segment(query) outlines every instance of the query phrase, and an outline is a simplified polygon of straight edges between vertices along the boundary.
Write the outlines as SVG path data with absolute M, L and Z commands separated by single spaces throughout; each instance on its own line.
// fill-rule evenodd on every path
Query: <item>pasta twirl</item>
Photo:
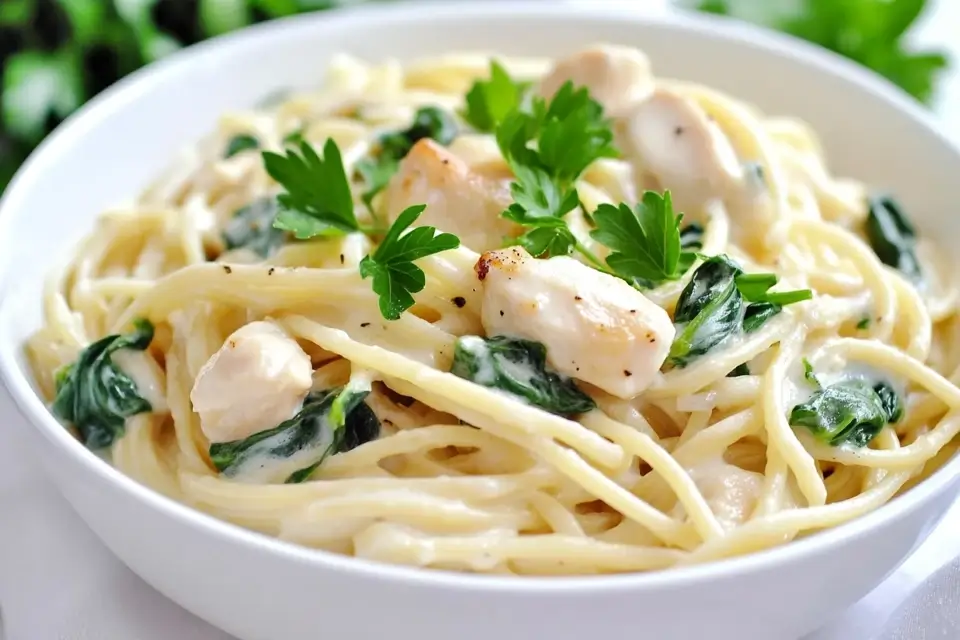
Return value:
M 958 287 L 944 259 L 925 241 L 916 255 L 909 223 L 894 232 L 876 220 L 906 220 L 893 200 L 868 200 L 865 185 L 830 176 L 814 133 L 798 120 L 770 116 L 708 87 L 654 77 L 640 51 L 598 46 L 561 60 L 496 58 L 519 103 L 567 79 L 582 83 L 607 110 L 612 149 L 567 179 L 578 197 L 564 213 L 569 246 L 532 263 L 490 250 L 530 229 L 530 222 L 501 214 L 519 201 L 516 157 L 506 157 L 495 132 L 457 113 L 482 93 L 492 57 L 467 53 L 414 62 L 370 64 L 344 56 L 334 60 L 321 89 L 291 95 L 266 107 L 232 113 L 130 206 L 105 212 L 66 268 L 53 275 L 44 293 L 45 324 L 26 345 L 40 388 L 59 414 L 81 421 L 85 403 L 110 405 L 114 418 L 95 425 L 117 468 L 158 491 L 240 526 L 333 552 L 439 569 L 529 575 L 595 574 L 654 570 L 757 551 L 845 522 L 881 505 L 926 475 L 954 451 L 960 424 L 954 341 Z M 358 227 L 299 240 L 272 225 L 284 209 L 281 187 L 260 156 L 303 143 L 318 150 L 331 141 L 339 148 Z M 383 296 L 361 267 L 378 246 L 396 200 L 426 206 L 420 222 L 459 236 L 461 246 L 416 259 L 424 283 L 398 319 L 386 319 Z M 596 232 L 606 206 L 650 207 L 670 205 L 670 200 L 645 200 L 647 192 L 670 193 L 689 262 L 656 283 L 618 273 L 617 247 Z M 135 320 L 152 331 L 139 346 L 103 338 L 127 333 Z M 700 281 L 710 268 L 733 270 L 722 295 Z M 638 298 L 650 307 L 601 305 L 607 290 Z M 690 320 L 680 319 L 697 294 L 711 300 Z M 705 312 L 727 304 L 737 327 Z M 812 300 L 773 293 L 810 288 Z M 239 134 L 253 139 L 253 150 L 230 144 Z M 258 366 L 270 386 L 244 375 Z M 533 152 L 552 158 L 543 137 Z

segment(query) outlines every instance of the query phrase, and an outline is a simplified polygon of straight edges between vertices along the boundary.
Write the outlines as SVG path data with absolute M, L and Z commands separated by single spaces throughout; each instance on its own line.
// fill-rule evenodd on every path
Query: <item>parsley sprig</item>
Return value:
M 465 97 L 466 107 L 460 114 L 469 125 L 480 132 L 487 133 L 494 132 L 507 115 L 519 108 L 529 84 L 515 81 L 498 62 L 492 60 L 490 79 L 476 81 Z
M 418 227 L 406 234 L 402 233 L 419 218 L 427 205 L 416 205 L 407 208 L 399 215 L 374 253 L 363 258 L 359 266 L 361 276 L 365 279 L 371 277 L 374 292 L 378 294 L 381 314 L 388 320 L 395 320 L 415 303 L 412 294 L 423 290 L 426 280 L 424 272 L 414 264 L 415 260 L 458 247 L 461 243 L 457 236 L 447 233 L 437 234 L 436 228 L 429 226 Z
M 361 225 L 354 214 L 353 198 L 338 146 L 331 138 L 324 144 L 323 157 L 318 156 L 308 141 L 300 141 L 296 148 L 289 148 L 283 153 L 266 152 L 262 154 L 266 170 L 285 190 L 277 196 L 278 212 L 272 226 L 291 232 L 297 240 L 356 232 L 377 236 L 383 229 Z M 378 304 L 384 319 L 395 320 L 415 303 L 413 294 L 422 291 L 425 286 L 425 274 L 413 263 L 418 259 L 460 246 L 460 239 L 449 233 L 437 233 L 436 228 L 429 226 L 419 227 L 405 233 L 427 207 L 421 204 L 405 209 L 386 231 L 383 240 L 372 255 L 365 256 L 359 266 L 361 278 L 372 278 L 372 288 L 379 298 Z
M 697 254 L 684 250 L 680 229 L 683 216 L 674 213 L 669 193 L 645 192 L 642 202 L 632 209 L 626 204 L 600 206 L 592 217 L 596 227 L 590 234 L 593 239 L 613 250 L 604 263 L 578 240 L 565 221 L 565 216 L 581 204 L 574 182 L 591 163 L 601 158 L 617 156 L 610 123 L 604 116 L 602 106 L 592 98 L 586 88 L 577 88 L 570 82 L 565 83 L 548 102 L 540 96 L 525 101 L 520 89 L 501 66 L 493 62 L 489 79 L 476 82 L 467 94 L 467 109 L 464 116 L 477 128 L 493 127 L 499 149 L 515 175 L 510 191 L 514 201 L 501 215 L 528 230 L 512 241 L 524 247 L 535 257 L 567 255 L 575 250 L 597 269 L 621 278 L 641 288 L 652 288 L 664 282 L 680 278 L 693 264 Z M 503 114 L 512 102 L 512 110 Z
M 548 101 L 541 97 L 525 99 L 522 85 L 512 79 L 502 67 L 493 62 L 489 80 L 476 82 L 467 94 L 467 108 L 463 115 L 476 129 L 494 131 L 499 148 L 515 177 L 510 190 L 515 202 L 501 215 L 528 230 L 513 241 L 527 249 L 533 256 L 566 255 L 575 250 L 597 267 L 603 269 L 603 263 L 578 241 L 563 218 L 579 204 L 579 196 L 573 183 L 586 167 L 599 158 L 616 156 L 610 124 L 604 117 L 602 106 L 591 98 L 586 88 L 578 89 L 569 81 Z
M 273 224 L 275 228 L 289 231 L 298 239 L 308 239 L 319 236 L 328 236 L 360 231 L 367 233 L 377 233 L 377 229 L 361 225 L 355 215 L 352 195 L 339 148 L 331 138 L 324 144 L 323 157 L 319 156 L 310 144 L 301 140 L 298 145 L 287 148 L 284 153 L 262 152 L 266 172 L 285 190 L 276 197 L 280 209 Z
M 666 191 L 662 196 L 654 191 L 646 191 L 642 200 L 633 210 L 624 202 L 619 205 L 601 204 L 592 216 L 597 228 L 590 233 L 591 238 L 613 250 L 605 261 L 616 275 L 646 288 L 650 288 L 666 281 L 678 279 L 691 267 L 696 258 L 696 253 L 682 250 L 680 227 L 683 214 L 674 214 L 670 192 Z

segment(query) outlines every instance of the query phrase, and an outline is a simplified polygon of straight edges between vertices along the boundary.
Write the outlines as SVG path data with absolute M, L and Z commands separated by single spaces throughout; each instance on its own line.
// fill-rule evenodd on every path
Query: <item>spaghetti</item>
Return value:
M 233 246 L 226 236 L 240 209 L 264 205 L 278 190 L 256 149 L 224 154 L 245 140 L 260 150 L 281 151 L 293 136 L 319 149 L 330 139 L 340 148 L 361 223 L 372 225 L 411 178 L 400 173 L 366 206 L 358 165 L 377 151 L 384 132 L 406 129 L 425 105 L 456 113 L 474 82 L 487 76 L 491 57 L 477 53 L 374 66 L 345 56 L 333 61 L 322 89 L 283 97 L 276 103 L 223 116 L 215 133 L 182 155 L 134 204 L 105 212 L 65 269 L 52 276 L 44 294 L 45 324 L 26 345 L 40 389 L 51 400 L 62 392 L 66 372 L 97 338 L 127 332 L 137 318 L 153 325 L 146 349 L 118 349 L 110 356 L 151 408 L 128 416 L 109 450 L 113 464 L 131 477 L 177 500 L 244 527 L 316 548 L 423 567 L 507 574 L 569 575 L 655 570 L 757 551 L 850 520 L 880 506 L 948 459 L 960 427 L 960 349 L 956 348 L 958 288 L 949 267 L 925 239 L 917 243 L 922 282 L 887 264 L 869 244 L 867 194 L 861 183 L 829 176 L 815 134 L 797 119 L 767 118 L 751 107 L 707 87 L 654 78 L 640 53 L 600 47 L 558 61 L 497 58 L 513 79 L 542 87 L 572 78 L 608 108 L 621 154 L 593 162 L 577 179 L 578 204 L 565 220 L 581 245 L 602 258 L 609 252 L 590 235 L 593 211 L 603 204 L 636 203 L 645 189 L 671 189 L 677 209 L 704 228 L 696 263 L 680 278 L 641 292 L 671 316 L 707 256 L 726 255 L 747 272 L 770 271 L 791 287 L 812 289 L 813 299 L 785 307 L 758 328 L 717 345 L 681 366 L 652 362 L 651 383 L 631 397 L 578 380 L 590 410 L 560 415 L 450 371 L 466 336 L 488 337 L 484 305 L 490 303 L 475 269 L 488 246 L 472 246 L 470 239 L 517 234 L 498 214 L 507 192 L 493 192 L 489 224 L 455 248 L 418 260 L 426 281 L 413 306 L 396 320 L 386 320 L 359 265 L 378 237 L 358 232 L 300 241 L 258 229 L 263 246 Z M 229 361 L 234 378 L 219 380 L 218 398 L 201 401 L 200 384 L 242 327 L 268 325 L 276 342 L 294 341 L 289 359 L 278 359 L 289 387 L 357 388 L 379 427 L 376 436 L 343 448 L 304 472 L 305 461 L 252 458 L 224 473 L 208 420 L 239 408 L 280 424 L 292 411 L 279 405 L 283 391 L 244 385 L 242 360 Z M 799 419 L 795 408 L 836 385 L 848 379 L 884 382 L 903 404 L 902 416 L 891 413 L 868 443 L 827 442 Z M 511 172 L 492 134 L 470 131 L 463 123 L 446 147 L 468 174 L 441 176 L 440 184 L 481 174 L 510 180 Z M 657 116 L 687 136 L 708 135 L 670 158 L 657 158 Z M 437 198 L 424 197 L 430 223 L 448 232 Z M 718 184 L 713 157 L 732 166 L 730 182 Z M 471 216 L 484 215 L 470 191 Z M 636 106 L 655 120 L 632 120 Z M 680 130 L 706 121 L 709 131 Z M 575 351 L 578 334 L 561 337 Z

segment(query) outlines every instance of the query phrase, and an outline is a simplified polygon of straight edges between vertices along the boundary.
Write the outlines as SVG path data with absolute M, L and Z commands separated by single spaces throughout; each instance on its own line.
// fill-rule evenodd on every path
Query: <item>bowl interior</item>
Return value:
M 820 134 L 834 174 L 849 175 L 897 194 L 923 231 L 949 235 L 960 232 L 960 219 L 950 214 L 956 202 L 954 183 L 960 172 L 960 154 L 931 127 L 924 110 L 889 85 L 839 59 L 792 40 L 721 20 L 661 15 L 644 17 L 641 12 L 567 7 L 553 3 L 474 2 L 463 4 L 409 4 L 305 17 L 263 25 L 191 48 L 122 81 L 64 124 L 29 160 L 0 202 L 0 372 L 25 411 L 57 446 L 71 447 L 76 455 L 94 457 L 65 433 L 31 392 L 32 384 L 22 353 L 22 341 L 41 324 L 41 294 L 45 278 L 57 261 L 65 260 L 100 211 L 129 199 L 173 159 L 174 154 L 210 130 L 223 111 L 249 106 L 278 88 L 312 86 L 321 80 L 325 64 L 334 53 L 345 52 L 367 59 L 410 59 L 453 51 L 480 50 L 519 55 L 561 55 L 587 44 L 603 41 L 638 46 L 651 56 L 656 74 L 704 83 L 753 103 L 769 114 L 795 115 L 809 122 Z M 955 461 L 943 473 L 955 474 Z

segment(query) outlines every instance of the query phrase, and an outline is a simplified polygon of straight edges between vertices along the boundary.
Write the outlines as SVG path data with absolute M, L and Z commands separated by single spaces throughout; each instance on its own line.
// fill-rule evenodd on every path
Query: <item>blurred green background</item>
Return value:
M 257 22 L 308 11 L 319 11 L 366 2 L 403 0 L 0 0 L 0 107 L 0 193 L 25 157 L 59 122 L 100 91 L 128 73 L 183 46 Z M 906 46 L 904 35 L 926 7 L 927 0 L 678 0 L 687 8 L 732 16 L 796 35 L 835 51 L 877 71 L 923 102 L 930 99 L 939 73 L 949 61 L 938 51 L 912 51 Z

